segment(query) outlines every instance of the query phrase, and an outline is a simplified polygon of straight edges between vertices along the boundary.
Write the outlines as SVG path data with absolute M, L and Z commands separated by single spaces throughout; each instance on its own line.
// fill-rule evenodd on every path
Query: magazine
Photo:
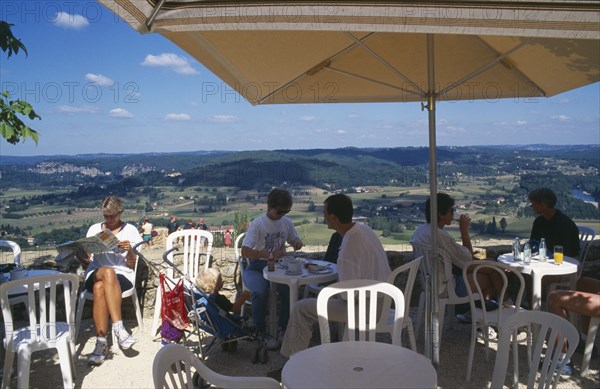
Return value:
M 103 230 L 92 236 L 76 240 L 77 241 L 71 241 L 55 246 L 59 254 L 57 258 L 58 260 L 70 257 L 79 252 L 91 253 L 93 254 L 107 252 L 111 251 L 120 252 L 120 250 L 117 245 L 118 243 L 118 238 L 109 230 Z

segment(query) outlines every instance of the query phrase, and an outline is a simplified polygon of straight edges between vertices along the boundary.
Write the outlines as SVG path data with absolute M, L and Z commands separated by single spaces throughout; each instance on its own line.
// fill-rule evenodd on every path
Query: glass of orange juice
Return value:
M 557 265 L 561 265 L 563 262 L 564 257 L 563 250 L 563 246 L 559 245 L 555 245 L 557 246 L 554 246 L 554 263 Z

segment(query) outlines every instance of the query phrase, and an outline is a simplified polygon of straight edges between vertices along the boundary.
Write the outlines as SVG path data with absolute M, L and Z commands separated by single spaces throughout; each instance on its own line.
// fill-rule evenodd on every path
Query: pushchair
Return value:
M 162 258 L 164 263 L 168 265 L 181 276 L 181 285 L 183 289 L 183 304 L 185 311 L 180 314 L 185 315 L 190 325 L 182 331 L 182 337 L 181 341 L 185 343 L 188 337 L 196 336 L 198 341 L 193 350 L 203 361 L 210 351 L 219 345 L 224 351 L 233 352 L 237 351 L 237 342 L 243 340 L 256 342 L 257 346 L 253 354 L 253 363 L 266 363 L 268 359 L 266 349 L 251 330 L 245 325 L 246 319 L 240 316 L 229 313 L 219 307 L 211 296 L 207 296 L 195 286 L 194 282 L 168 259 L 168 255 L 172 252 L 178 250 L 177 246 L 164 252 Z M 141 258 L 159 274 L 162 274 L 164 269 L 147 260 L 138 252 L 139 258 Z M 163 276 L 164 281 L 172 289 L 177 288 L 177 283 L 173 280 Z M 163 325 L 169 325 L 163 316 Z M 163 296 L 167 295 L 163 289 Z

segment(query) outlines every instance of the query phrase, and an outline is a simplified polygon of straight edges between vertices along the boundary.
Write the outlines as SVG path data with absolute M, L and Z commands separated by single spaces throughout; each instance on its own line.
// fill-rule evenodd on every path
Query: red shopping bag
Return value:
M 189 323 L 187 313 L 184 302 L 184 288 L 183 279 L 180 279 L 171 289 L 163 273 L 160 273 L 160 285 L 162 292 L 161 316 L 164 324 L 165 320 L 173 327 L 180 330 L 185 330 L 188 326 Z

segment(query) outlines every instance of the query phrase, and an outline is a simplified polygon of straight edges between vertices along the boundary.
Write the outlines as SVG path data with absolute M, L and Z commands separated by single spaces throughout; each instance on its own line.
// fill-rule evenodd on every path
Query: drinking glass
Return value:
M 563 252 L 563 246 L 559 245 L 556 245 L 554 248 L 554 263 L 557 265 L 561 265 L 563 262 L 563 257 L 564 259 Z

